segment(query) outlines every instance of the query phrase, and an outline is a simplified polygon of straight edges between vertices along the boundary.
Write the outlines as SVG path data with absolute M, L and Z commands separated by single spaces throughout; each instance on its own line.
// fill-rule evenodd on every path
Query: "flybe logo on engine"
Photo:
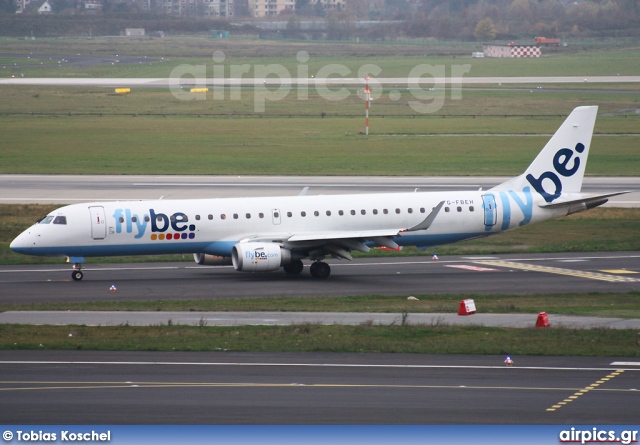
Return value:
M 246 251 L 245 253 L 245 257 L 247 260 L 256 261 L 268 260 L 270 258 L 278 257 L 278 253 L 269 253 L 262 250 L 254 250 L 250 251 Z
M 135 233 L 134 237 L 138 239 L 142 238 L 150 225 L 150 240 L 178 240 L 195 239 L 196 224 L 189 224 L 187 215 L 181 212 L 174 213 L 169 216 L 151 209 L 141 217 L 137 214 L 135 214 L 129 209 L 115 209 L 113 216 L 115 223 L 115 233 Z
M 579 155 L 574 156 L 574 150 L 567 148 L 562 148 L 556 152 L 553 158 L 553 167 L 555 171 L 548 171 L 544 172 L 537 178 L 530 174 L 525 177 L 535 190 L 544 198 L 547 203 L 550 203 L 559 197 L 562 192 L 562 180 L 558 175 L 565 177 L 571 177 L 579 170 L 581 162 Z M 544 187 L 543 180 L 551 180 L 555 189 L 551 192 Z M 575 152 L 580 153 L 584 153 L 585 147 L 582 143 L 578 143 L 575 147 Z M 569 165 L 573 157 L 573 163 L 569 168 Z

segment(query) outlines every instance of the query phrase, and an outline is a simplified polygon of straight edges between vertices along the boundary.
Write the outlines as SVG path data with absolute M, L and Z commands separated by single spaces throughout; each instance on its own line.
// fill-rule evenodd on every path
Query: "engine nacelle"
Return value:
M 234 268 L 238 271 L 253 272 L 259 272 L 274 271 L 291 262 L 291 251 L 283 248 L 278 244 L 274 243 L 250 243 L 237 243 L 232 249 L 232 260 Z
M 198 253 L 194 253 L 194 260 L 197 264 L 211 266 L 223 266 L 232 265 L 232 261 L 231 257 L 225 257 L 213 255 Z

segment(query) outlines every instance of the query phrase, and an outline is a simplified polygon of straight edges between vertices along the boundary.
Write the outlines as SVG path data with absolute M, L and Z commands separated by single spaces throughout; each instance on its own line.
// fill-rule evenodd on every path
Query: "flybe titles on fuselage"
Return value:
M 196 224 L 189 224 L 187 215 L 181 212 L 177 212 L 168 216 L 164 213 L 156 212 L 153 208 L 141 216 L 130 209 L 123 209 L 119 208 L 114 211 L 113 216 L 115 220 L 115 234 L 125 233 L 134 234 L 134 238 L 140 239 L 149 231 L 151 240 L 178 240 L 195 239 Z

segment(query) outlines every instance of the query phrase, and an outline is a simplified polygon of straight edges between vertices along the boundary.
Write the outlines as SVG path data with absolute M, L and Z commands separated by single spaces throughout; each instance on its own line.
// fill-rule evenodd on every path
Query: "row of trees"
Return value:
M 640 36 L 640 0 L 449 0 L 445 2 L 438 0 L 344 0 L 339 7 L 328 10 L 306 0 L 298 0 L 296 12 L 280 18 L 290 20 L 294 17 L 300 20 L 322 17 L 327 23 L 329 38 L 340 39 L 359 37 L 366 39 L 391 39 L 399 37 L 431 37 L 448 39 L 485 40 L 493 38 L 510 39 L 540 35 L 548 37 L 571 36 Z M 96 35 L 109 35 L 128 27 L 144 27 L 149 30 L 160 30 L 172 32 L 198 32 L 210 29 L 228 29 L 229 24 L 224 21 L 213 22 L 209 19 L 183 18 L 165 15 L 133 14 L 129 11 L 118 14 L 118 0 L 105 0 L 106 9 L 112 13 L 101 16 L 72 17 L 66 22 L 60 22 L 57 17 L 16 17 L 14 0 L 0 0 L 0 33 L 4 35 L 22 35 L 31 29 L 44 30 L 42 35 L 77 35 L 79 30 L 91 27 Z M 357 20 L 379 20 L 381 25 L 360 29 L 355 26 Z M 72 9 L 80 0 L 50 0 L 53 4 Z M 235 0 L 241 9 L 249 11 L 245 0 Z M 37 20 L 37 25 L 29 24 Z M 234 18 L 240 15 L 237 10 Z
M 485 40 L 493 38 L 510 39 L 540 35 L 550 37 L 571 36 L 640 36 L 640 0 L 450 0 L 446 2 L 439 0 L 384 0 L 384 8 L 377 10 L 369 9 L 367 18 L 363 15 L 361 9 L 347 6 L 346 10 L 339 13 L 341 23 L 346 20 L 377 19 L 387 21 L 400 21 L 399 25 L 381 27 L 376 33 L 391 38 L 400 36 L 417 37 L 432 37 L 448 39 L 472 39 Z

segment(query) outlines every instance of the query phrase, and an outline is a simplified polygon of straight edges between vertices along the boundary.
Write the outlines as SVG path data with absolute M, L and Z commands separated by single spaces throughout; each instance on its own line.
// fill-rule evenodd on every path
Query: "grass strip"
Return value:
M 387 313 L 456 313 L 461 299 L 473 298 L 480 313 L 536 313 L 544 311 L 555 314 L 625 318 L 640 318 L 640 291 L 627 293 L 577 293 L 555 294 L 513 295 L 460 294 L 444 295 L 414 295 L 419 301 L 407 300 L 407 296 L 386 296 L 378 295 L 334 297 L 248 298 L 237 299 L 195 300 L 119 301 L 108 301 L 64 303 L 12 304 L 0 304 L 0 312 L 9 311 L 151 311 L 168 311 L 202 312 L 208 311 L 291 312 L 364 312 Z
M 302 325 L 278 326 L 209 327 L 205 326 L 159 326 L 145 327 L 121 326 L 97 327 L 75 326 L 36 326 L 0 325 L 0 349 L 8 350 L 84 350 L 171 351 L 328 352 L 371 352 L 394 353 L 549 355 L 640 357 L 640 334 L 634 330 L 618 330 L 602 329 L 584 330 L 560 328 L 530 329 L 518 329 L 432 325 L 399 325 L 385 326 L 366 324 L 355 326 L 329 326 L 306 324 Z

